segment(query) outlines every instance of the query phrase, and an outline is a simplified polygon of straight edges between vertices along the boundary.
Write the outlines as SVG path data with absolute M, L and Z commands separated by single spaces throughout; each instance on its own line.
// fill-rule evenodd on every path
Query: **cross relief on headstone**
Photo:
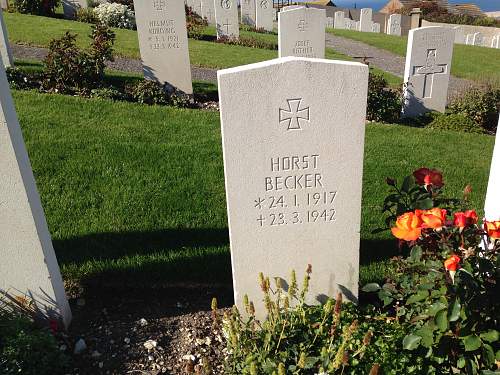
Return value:
M 223 25 L 226 29 L 226 33 L 229 33 L 229 28 L 231 25 L 231 24 L 227 18 L 226 20 L 223 24 Z
M 434 74 L 447 74 L 447 64 L 436 64 L 437 55 L 437 51 L 434 49 L 429 49 L 427 53 L 427 58 L 425 66 L 414 66 L 414 75 L 424 75 L 424 80 L 422 96 L 425 98 L 432 98 L 432 91 L 434 80 Z
M 301 106 L 303 99 L 299 98 L 297 99 L 287 99 L 288 109 L 279 108 L 279 123 L 287 123 L 287 130 L 301 130 L 301 124 L 300 120 L 310 123 L 310 107 L 303 107 Z
M 305 32 L 307 29 L 307 24 L 305 20 L 303 19 L 299 21 L 298 26 L 298 30 L 301 32 Z

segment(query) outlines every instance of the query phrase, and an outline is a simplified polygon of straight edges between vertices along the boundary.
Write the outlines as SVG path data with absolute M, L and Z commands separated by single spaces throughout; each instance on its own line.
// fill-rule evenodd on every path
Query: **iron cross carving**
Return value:
M 287 123 L 287 130 L 301 130 L 301 121 L 310 122 L 310 107 L 301 107 L 302 101 L 302 97 L 297 99 L 287 99 L 288 109 L 279 108 L 279 123 Z
M 429 49 L 427 52 L 427 56 L 425 66 L 414 66 L 414 75 L 424 75 L 424 80 L 422 96 L 424 98 L 428 98 L 432 97 L 432 92 L 435 74 L 447 74 L 448 64 L 436 64 L 437 57 L 437 53 L 436 49 Z

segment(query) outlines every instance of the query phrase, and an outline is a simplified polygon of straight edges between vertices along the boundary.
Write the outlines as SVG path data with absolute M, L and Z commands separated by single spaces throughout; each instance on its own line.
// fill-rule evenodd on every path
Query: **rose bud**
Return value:
M 440 188 L 444 185 L 442 175 L 442 173 L 435 169 L 421 168 L 416 170 L 413 174 L 418 185 L 422 185 L 426 187 L 431 187 Z

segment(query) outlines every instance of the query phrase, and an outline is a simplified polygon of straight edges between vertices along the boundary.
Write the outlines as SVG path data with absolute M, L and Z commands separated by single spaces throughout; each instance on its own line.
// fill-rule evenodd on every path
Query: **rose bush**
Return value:
M 481 226 L 476 211 L 470 209 L 453 212 L 448 201 L 440 196 L 444 185 L 441 172 L 423 167 L 405 179 L 406 187 L 397 189 L 395 180 L 388 179 L 389 184 L 395 192 L 391 192 L 392 197 L 388 200 L 392 208 L 408 210 L 396 216 L 395 223 L 391 230 L 393 235 L 409 248 L 409 257 L 393 259 L 394 271 L 382 286 L 371 283 L 362 288 L 367 292 L 376 292 L 381 302 L 381 311 L 393 315 L 398 322 L 409 325 L 409 332 L 403 340 L 403 347 L 407 350 L 418 352 L 428 360 L 437 374 L 491 374 L 497 369 L 500 358 L 500 275 L 498 254 L 500 247 L 500 221 L 485 222 Z M 454 201 L 454 208 L 467 206 L 465 201 Z M 439 207 L 439 203 L 445 204 L 447 208 Z M 432 208 L 420 209 L 431 204 Z M 467 187 L 465 198 L 471 189 Z

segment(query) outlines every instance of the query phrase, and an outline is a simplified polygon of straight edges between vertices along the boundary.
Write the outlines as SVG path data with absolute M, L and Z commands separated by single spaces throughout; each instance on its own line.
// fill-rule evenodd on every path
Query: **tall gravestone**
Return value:
M 336 11 L 334 15 L 334 28 L 337 29 L 344 29 L 345 27 L 345 16 L 344 12 L 340 11 Z
M 240 4 L 241 4 L 240 8 L 241 12 L 241 23 L 249 26 L 254 27 L 256 26 L 256 0 L 241 0 Z
M 206 20 L 209 25 L 215 25 L 215 18 L 214 1 L 212 0 L 201 0 L 201 5 L 202 17 Z
M 334 18 L 332 17 L 326 17 L 326 28 L 334 28 Z
M 466 45 L 473 45 L 474 34 L 467 34 L 466 39 Z
M 263 317 L 262 292 L 257 282 L 259 271 L 272 278 L 289 279 L 290 271 L 294 270 L 301 276 L 309 263 L 312 267 L 309 303 L 316 303 L 341 291 L 349 300 L 357 301 L 359 260 L 361 196 L 368 67 L 361 63 L 289 57 L 218 71 L 221 123 L 222 129 L 227 203 L 235 300 L 238 307 L 242 308 L 245 293 L 257 304 L 258 317 Z
M 51 319 L 61 319 L 66 327 L 71 323 L 71 311 L 66 296 L 62 279 L 50 236 L 28 156 L 15 110 L 3 64 L 0 64 L 0 239 L 0 252 L 1 256 L 0 269 L 0 292 L 15 297 L 25 298 L 28 302 L 33 303 L 42 314 Z
M 3 66 L 6 68 L 13 66 L 14 62 L 12 54 L 10 47 L 10 42 L 9 44 L 7 29 L 3 17 L 3 13 L 0 8 L 0 56 L 3 62 Z
M 185 10 L 183 0 L 134 0 L 141 58 L 145 77 L 163 83 L 170 85 L 188 94 L 193 92 L 192 87 L 190 61 L 189 57 Z
M 500 118 L 499 123 L 497 130 L 496 141 L 490 170 L 490 174 L 486 198 L 485 205 L 485 216 L 486 220 L 491 221 L 500 221 L 500 150 Z
M 324 58 L 325 54 L 325 31 L 326 11 L 323 9 L 302 7 L 280 12 L 278 16 L 278 41 L 279 57 L 292 56 L 316 58 Z
M 457 44 L 466 44 L 465 36 L 464 31 L 461 27 L 458 26 L 453 28 L 454 32 L 455 30 L 455 38 L 454 43 Z
M 401 14 L 393 14 L 389 16 L 389 17 L 387 29 L 387 34 L 392 35 L 401 36 L 401 26 L 402 18 Z
M 273 0 L 255 0 L 256 6 L 255 4 L 256 10 L 256 28 L 261 29 L 267 31 L 273 31 Z
M 484 37 L 482 33 L 478 32 L 476 33 L 474 33 L 473 36 L 472 44 L 475 46 L 483 46 L 484 44 Z
M 371 32 L 372 30 L 372 9 L 370 8 L 362 8 L 360 12 L 359 31 L 366 32 Z
M 216 17 L 216 22 L 217 38 L 219 39 L 224 37 L 233 38 L 239 38 L 238 4 L 237 0 L 214 0 L 215 13 Z
M 74 19 L 79 9 L 88 7 L 87 0 L 62 0 L 63 9 L 64 17 L 70 19 Z
M 354 26 L 355 24 L 354 29 L 357 31 L 361 31 L 360 25 L 360 21 L 354 21 Z
M 405 84 L 404 97 L 403 116 L 408 117 L 417 116 L 432 110 L 441 112 L 445 111 L 453 50 L 454 32 L 451 28 L 436 26 L 409 30 L 404 79 Z
M 372 32 L 376 33 L 380 33 L 381 25 L 378 23 L 374 23 L 376 22 L 372 23 Z
M 500 48 L 500 35 L 497 35 L 492 38 L 491 48 L 496 48 L 496 49 Z

